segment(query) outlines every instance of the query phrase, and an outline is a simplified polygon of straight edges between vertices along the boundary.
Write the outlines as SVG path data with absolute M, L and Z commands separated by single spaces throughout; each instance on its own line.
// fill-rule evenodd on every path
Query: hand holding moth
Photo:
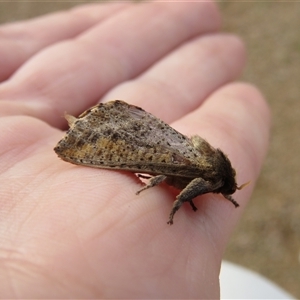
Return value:
M 2 61 L 7 63 L 1 67 L 0 104 L 0 183 L 1 216 L 0 221 L 2 264 L 1 297 L 43 298 L 106 298 L 110 297 L 121 298 L 219 298 L 219 270 L 222 254 L 231 232 L 241 216 L 254 186 L 267 148 L 269 127 L 269 111 L 260 93 L 252 86 L 241 83 L 231 83 L 244 68 L 244 49 L 239 39 L 231 35 L 217 33 L 220 23 L 218 11 L 212 3 L 154 3 L 141 4 L 117 3 L 110 5 L 92 5 L 34 20 L 3 26 L 1 41 Z M 233 195 L 240 206 L 238 210 L 220 194 L 206 194 L 192 200 L 199 210 L 195 214 L 188 205 L 182 205 L 171 228 L 165 224 L 178 190 L 163 184 L 135 196 L 135 192 L 142 188 L 140 180 L 129 172 L 87 168 L 66 163 L 58 159 L 52 148 L 62 137 L 67 126 L 62 114 L 77 116 L 90 107 L 113 99 L 122 99 L 154 115 L 179 132 L 189 137 L 197 135 L 207 140 L 212 147 L 221 149 L 228 157 L 237 173 L 238 186 L 251 179 L 251 186 Z

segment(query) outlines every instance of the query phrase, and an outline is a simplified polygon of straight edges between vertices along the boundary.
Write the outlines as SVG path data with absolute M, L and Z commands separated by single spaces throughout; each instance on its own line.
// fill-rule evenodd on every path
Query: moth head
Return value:
M 232 166 L 230 161 L 226 155 L 220 150 L 218 148 L 219 156 L 219 170 L 220 174 L 222 177 L 223 185 L 221 189 L 222 194 L 226 195 L 230 195 L 234 193 L 238 187 L 236 181 L 236 172 L 234 168 Z
M 236 172 L 235 170 L 232 166 L 230 161 L 226 155 L 221 151 L 219 150 L 221 154 L 222 159 L 221 168 L 220 168 L 222 173 L 223 181 L 224 183 L 222 189 L 222 193 L 225 195 L 232 195 L 236 190 L 240 190 L 246 186 L 250 183 L 250 181 L 239 186 L 237 185 L 236 178 Z

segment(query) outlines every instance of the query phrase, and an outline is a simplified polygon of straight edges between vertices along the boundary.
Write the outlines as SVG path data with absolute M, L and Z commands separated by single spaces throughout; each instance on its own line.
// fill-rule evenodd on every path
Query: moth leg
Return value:
M 212 192 L 220 186 L 220 182 L 214 185 L 207 181 L 201 178 L 195 178 L 184 188 L 178 196 L 177 196 L 170 214 L 168 224 L 172 225 L 174 216 L 184 202 L 189 202 L 193 210 L 196 211 L 197 209 L 192 200 L 197 196 L 200 195 L 207 193 Z
M 223 195 L 226 199 L 233 203 L 233 204 L 236 208 L 240 206 L 239 205 L 230 195 Z
M 191 199 L 189 202 L 193 210 L 193 211 L 197 211 L 197 208 Z
M 163 175 L 160 175 L 153 177 L 150 179 L 148 184 L 138 191 L 137 190 L 136 195 L 140 194 L 143 191 L 147 189 L 155 186 L 159 184 L 164 181 L 167 177 L 168 176 Z

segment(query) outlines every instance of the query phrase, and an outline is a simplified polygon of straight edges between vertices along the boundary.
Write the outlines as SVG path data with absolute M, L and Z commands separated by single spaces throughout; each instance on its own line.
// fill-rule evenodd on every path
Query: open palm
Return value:
M 0 92 L 0 209 L 1 297 L 25 297 L 168 298 L 217 298 L 219 294 L 219 272 L 222 255 L 231 232 L 241 216 L 255 183 L 267 148 L 269 127 L 269 111 L 260 93 L 250 85 L 242 83 L 231 83 L 243 70 L 245 57 L 243 45 L 235 36 L 217 33 L 220 25 L 220 18 L 216 7 L 209 2 L 195 3 L 154 3 L 127 4 L 87 5 L 69 11 L 19 23 L 2 26 L 0 30 L 1 79 Z M 132 173 L 74 166 L 59 159 L 53 150 L 67 126 L 63 117 L 64 111 L 76 116 L 96 102 L 120 99 L 145 109 L 188 136 L 198 134 L 227 154 L 236 170 L 238 184 L 251 180 L 251 185 L 233 195 L 241 207 L 237 209 L 220 195 L 208 194 L 194 199 L 198 210 L 195 214 L 188 205 L 184 205 L 176 215 L 174 225 L 170 227 L 166 222 L 177 191 L 163 185 L 148 190 L 136 197 L 135 192 L 141 188 L 140 180 Z

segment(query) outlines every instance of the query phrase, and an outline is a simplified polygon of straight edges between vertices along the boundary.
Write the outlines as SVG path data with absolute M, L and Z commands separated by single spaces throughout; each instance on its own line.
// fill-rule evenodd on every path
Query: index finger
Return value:
M 59 12 L 28 20 L 1 25 L 0 30 L 0 55 L 1 59 L 0 64 L 0 82 L 9 78 L 23 63 L 40 50 L 52 44 L 57 43 L 63 40 L 74 38 L 89 28 L 104 20 L 112 14 L 127 7 L 129 3 L 111 3 L 100 5 L 90 4 L 77 7 L 65 12 Z
M 138 75 L 166 54 L 186 41 L 200 34 L 217 30 L 219 26 L 219 16 L 216 8 L 211 2 L 193 3 L 168 3 L 154 2 L 133 5 L 133 7 L 113 16 L 103 23 L 74 40 L 58 44 L 34 57 L 8 81 L 0 86 L 0 99 L 4 99 L 0 105 L 0 111 L 10 114 L 28 114 L 42 119 L 56 126 L 61 126 L 64 122 L 60 116 L 65 111 L 76 115 L 96 102 L 110 89 L 119 83 L 132 78 Z

